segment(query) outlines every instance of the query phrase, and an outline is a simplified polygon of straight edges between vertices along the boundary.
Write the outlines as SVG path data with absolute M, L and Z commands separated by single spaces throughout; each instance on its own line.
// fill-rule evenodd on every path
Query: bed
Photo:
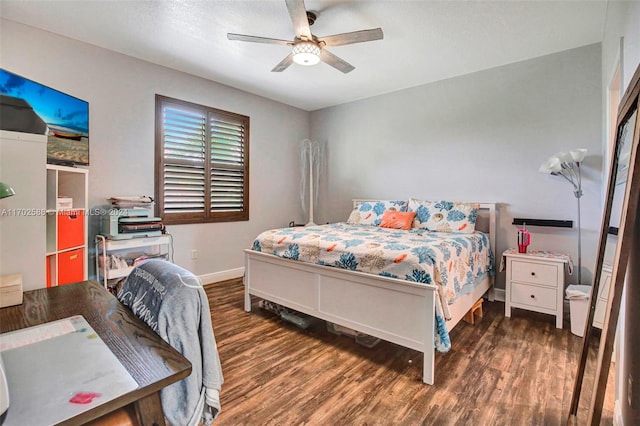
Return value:
M 354 211 L 346 223 L 265 231 L 255 240 L 252 249 L 245 250 L 245 311 L 250 312 L 252 295 L 309 315 L 424 353 L 423 383 L 433 384 L 435 351 L 447 352 L 449 346 L 448 333 L 484 294 L 492 299 L 491 289 L 493 282 L 496 232 L 495 203 L 473 203 L 475 231 L 463 234 L 455 233 L 429 232 L 423 229 L 384 229 L 357 216 L 354 224 L 352 218 L 365 203 L 375 203 L 368 200 L 354 200 Z M 421 255 L 435 250 L 413 246 L 426 238 L 441 253 L 430 260 Z M 409 271 L 401 269 L 402 264 L 410 261 L 413 256 L 421 266 L 409 266 Z M 361 251 L 374 245 L 378 255 L 372 256 Z M 391 249 L 385 254 L 378 250 L 383 246 Z M 467 271 L 455 271 L 465 263 Z M 315 241 L 313 246 L 304 245 L 305 241 Z M 406 205 L 397 209 L 407 209 Z

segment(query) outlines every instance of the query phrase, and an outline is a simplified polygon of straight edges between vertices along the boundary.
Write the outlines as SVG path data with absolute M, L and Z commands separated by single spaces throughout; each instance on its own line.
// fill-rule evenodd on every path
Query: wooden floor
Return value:
M 225 381 L 221 393 L 222 412 L 216 421 L 216 425 L 389 425 L 394 424 L 467 425 L 558 425 L 566 423 L 577 364 L 582 340 L 569 332 L 568 317 L 563 330 L 556 329 L 554 317 L 515 309 L 512 318 L 504 318 L 504 303 L 484 302 L 484 317 L 473 326 L 462 322 L 451 333 L 452 351 L 436 356 L 435 386 L 422 384 L 422 354 L 384 341 L 370 349 L 355 343 L 353 339 L 328 333 L 324 322 L 318 321 L 305 331 L 259 308 L 255 299 L 253 313 L 243 312 L 243 283 L 238 279 L 206 286 Z M 613 391 L 608 391 L 603 424 L 613 424 Z M 588 406 L 588 402 L 582 402 L 577 424 L 587 424 L 580 420 Z M 584 387 L 589 388 L 591 379 L 586 378 Z

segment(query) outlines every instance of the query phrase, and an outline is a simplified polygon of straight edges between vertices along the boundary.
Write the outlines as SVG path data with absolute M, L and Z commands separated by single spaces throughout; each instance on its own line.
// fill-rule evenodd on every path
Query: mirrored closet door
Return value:
M 610 369 L 615 335 L 621 306 L 621 300 L 625 282 L 625 277 L 630 258 L 640 259 L 640 252 L 632 247 L 633 237 L 636 228 L 640 229 L 640 222 L 638 205 L 640 189 L 640 158 L 637 154 L 640 134 L 640 121 L 638 117 L 638 93 L 640 89 L 640 66 L 629 85 L 621 102 L 617 122 L 616 139 L 612 156 L 598 250 L 594 274 L 594 281 L 581 354 L 576 375 L 568 420 L 569 424 L 599 424 L 602 414 L 604 398 L 608 379 L 613 380 Z M 592 331 L 594 327 L 603 329 L 601 333 Z M 615 386 L 610 381 L 608 386 Z

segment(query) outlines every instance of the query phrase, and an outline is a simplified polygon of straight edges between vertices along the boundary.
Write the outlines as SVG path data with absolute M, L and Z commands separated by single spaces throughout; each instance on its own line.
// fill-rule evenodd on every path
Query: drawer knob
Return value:
M 535 295 L 533 294 L 529 296 L 533 299 L 535 299 Z
M 535 272 L 531 272 L 531 275 L 534 276 L 535 276 Z

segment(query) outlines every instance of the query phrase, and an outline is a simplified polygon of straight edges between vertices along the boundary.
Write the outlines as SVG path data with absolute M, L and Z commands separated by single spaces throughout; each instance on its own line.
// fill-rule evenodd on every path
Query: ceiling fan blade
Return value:
M 272 72 L 281 72 L 283 71 L 290 66 L 293 62 L 293 53 L 291 53 L 286 57 L 278 64 L 270 71 Z
M 324 49 L 321 49 L 320 58 L 322 61 L 344 73 L 348 73 L 352 71 L 355 67 Z
M 383 32 L 381 28 L 364 30 L 340 34 L 324 37 L 319 42 L 324 42 L 326 46 L 338 46 L 351 44 L 370 41 L 383 39 Z
M 233 40 L 250 42 L 270 44 L 287 45 L 292 45 L 293 43 L 289 41 L 277 39 L 246 35 L 230 33 L 228 33 L 226 37 L 230 40 Z
M 312 37 L 309 24 L 305 7 L 303 0 L 286 0 L 286 4 L 293 24 L 296 36 L 300 38 L 305 37 L 310 41 Z

